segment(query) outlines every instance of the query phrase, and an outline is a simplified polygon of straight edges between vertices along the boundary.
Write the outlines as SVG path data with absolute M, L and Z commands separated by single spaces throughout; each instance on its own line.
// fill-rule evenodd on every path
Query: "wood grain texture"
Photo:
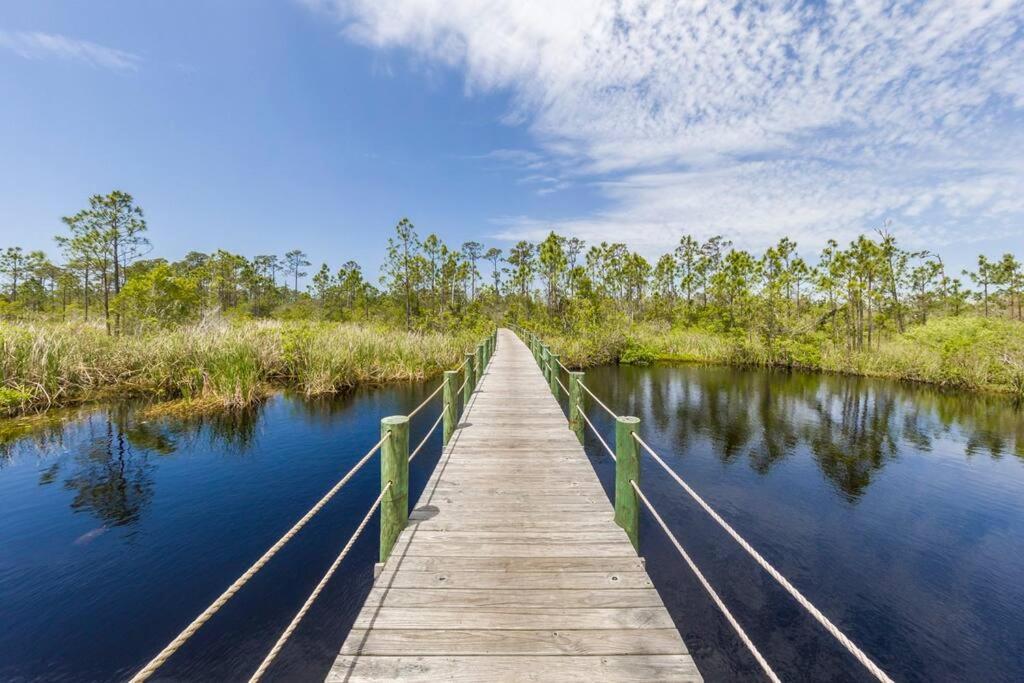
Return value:
M 499 330 L 497 345 L 452 433 L 446 448 L 355 622 L 327 679 L 331 681 L 530 681 L 534 680 L 701 681 L 700 675 L 625 531 L 615 524 L 613 508 L 529 349 L 509 331 Z

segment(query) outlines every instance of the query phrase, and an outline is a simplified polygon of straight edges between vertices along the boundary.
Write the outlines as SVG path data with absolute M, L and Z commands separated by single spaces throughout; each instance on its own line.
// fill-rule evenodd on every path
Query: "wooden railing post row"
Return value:
M 639 521 L 639 500 L 629 481 L 635 481 L 639 486 L 640 480 L 638 446 L 632 435 L 637 429 L 640 421 L 638 417 L 618 416 L 616 420 L 615 440 L 616 462 L 614 517 L 616 523 L 625 530 L 635 550 L 639 551 L 638 525 Z
M 582 413 L 585 409 L 584 402 L 584 396 L 581 384 L 584 376 L 583 372 L 569 371 L 569 424 L 570 428 L 576 435 L 581 444 L 584 442 L 584 424 L 582 418 Z
M 557 401 L 560 395 L 559 390 L 560 390 L 559 379 L 560 372 L 559 359 L 559 354 L 549 354 L 549 386 Z
M 449 441 L 454 431 L 455 426 L 457 423 L 457 410 L 456 379 L 459 372 L 452 370 L 444 371 L 443 390 L 443 443 L 446 445 Z
M 380 478 L 382 491 L 391 482 L 390 488 L 384 493 L 380 508 L 380 545 L 379 556 L 381 564 L 386 562 L 400 533 L 407 524 L 409 511 L 408 492 L 409 452 L 409 419 L 407 415 L 385 417 L 381 421 L 381 437 L 383 441 L 381 452 L 381 474 Z

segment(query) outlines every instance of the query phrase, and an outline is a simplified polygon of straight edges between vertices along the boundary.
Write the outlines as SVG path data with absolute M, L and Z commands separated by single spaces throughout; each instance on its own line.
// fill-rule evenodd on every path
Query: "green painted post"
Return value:
M 485 367 L 484 362 L 484 354 L 483 345 L 482 343 L 477 346 L 476 355 L 477 381 L 479 383 L 482 378 L 483 372 Z
M 541 359 L 540 364 L 543 375 L 546 381 L 550 381 L 548 372 L 549 368 L 549 358 L 550 352 L 547 346 L 542 346 L 541 353 Z
M 539 337 L 534 336 L 534 358 L 536 363 L 541 366 L 542 357 L 543 353 L 543 345 Z
M 584 438 L 584 423 L 582 418 L 582 414 L 585 409 L 584 402 L 584 398 L 581 384 L 584 374 L 583 372 L 569 372 L 569 422 L 570 428 L 576 435 L 582 445 Z
M 468 406 L 474 387 L 474 372 L 473 368 L 474 358 L 474 354 L 468 353 L 465 356 L 465 380 L 463 388 L 463 410 Z
M 466 393 L 464 395 L 467 403 L 470 395 L 475 387 L 476 380 L 475 363 L 475 356 L 472 352 L 465 355 L 465 370 L 468 381 L 464 390 Z
M 556 399 L 560 396 L 560 391 L 559 378 L 560 374 L 559 369 L 559 354 L 549 354 L 549 386 Z
M 637 429 L 640 421 L 637 417 L 618 416 L 616 420 L 615 448 L 616 452 L 615 503 L 615 522 L 625 530 L 635 550 L 639 551 L 638 525 L 639 521 L 639 499 L 629 481 L 635 481 L 639 486 L 640 480 L 639 461 L 637 444 L 632 435 Z
M 401 531 L 406 527 L 408 519 L 409 419 L 406 415 L 385 417 L 381 421 L 381 436 L 384 440 L 381 451 L 381 484 L 382 490 L 389 482 L 393 482 L 382 498 L 380 510 L 380 563 L 386 562 Z
M 456 380 L 458 373 L 457 371 L 444 371 L 443 396 L 443 444 L 448 443 L 454 431 L 457 421 L 457 409 Z

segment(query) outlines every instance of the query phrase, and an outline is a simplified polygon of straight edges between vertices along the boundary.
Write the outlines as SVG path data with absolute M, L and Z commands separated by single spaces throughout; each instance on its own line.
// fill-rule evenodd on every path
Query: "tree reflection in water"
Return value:
M 244 454 L 255 444 L 260 408 L 184 418 L 145 419 L 141 405 L 130 402 L 112 404 L 56 413 L 47 419 L 12 422 L 7 430 L 0 429 L 0 466 L 22 452 L 44 458 L 55 458 L 54 462 L 42 468 L 39 485 L 59 484 L 74 494 L 69 507 L 78 512 L 89 512 L 106 526 L 125 526 L 137 521 L 153 497 L 155 458 L 169 456 L 181 449 L 191 449 L 199 438 L 205 440 L 217 450 L 230 455 Z
M 986 454 L 996 459 L 1011 453 L 1024 460 L 1024 413 L 1019 405 L 1004 397 L 946 392 L 935 388 L 873 379 L 770 370 L 667 365 L 644 368 L 623 366 L 590 369 L 586 380 L 614 411 L 635 415 L 658 431 L 676 452 L 684 453 L 693 448 L 710 448 L 724 464 L 745 459 L 755 472 L 766 475 L 775 464 L 806 448 L 835 490 L 851 503 L 861 498 L 878 471 L 908 448 L 929 453 L 936 441 L 951 435 L 964 444 L 965 457 Z

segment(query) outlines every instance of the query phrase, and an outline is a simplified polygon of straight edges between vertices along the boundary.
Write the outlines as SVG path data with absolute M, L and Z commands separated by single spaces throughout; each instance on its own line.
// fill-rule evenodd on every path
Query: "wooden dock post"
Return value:
M 400 533 L 408 522 L 409 418 L 403 415 L 386 417 L 381 420 L 381 436 L 383 440 L 381 451 L 381 485 L 382 489 L 391 481 L 391 486 L 383 496 L 380 509 L 380 563 L 386 562 Z
M 639 551 L 638 525 L 639 521 L 639 505 L 638 496 L 629 481 L 635 481 L 639 486 L 640 480 L 638 449 L 637 444 L 632 435 L 636 431 L 640 421 L 638 417 L 618 416 L 616 420 L 615 440 L 616 464 L 614 515 L 615 522 L 625 530 L 635 550 Z
M 557 401 L 560 395 L 559 374 L 559 354 L 549 354 L 549 386 Z
M 481 379 L 485 368 L 484 363 L 484 356 L 483 345 L 482 343 L 477 346 L 476 353 L 476 359 L 477 381 L 478 385 Z
M 584 437 L 584 424 L 582 418 L 582 414 L 585 409 L 583 392 L 581 385 L 584 373 L 572 371 L 569 374 L 569 422 L 570 428 L 576 435 L 582 445 Z
M 454 432 L 455 425 L 457 424 L 457 406 L 456 383 L 457 371 L 445 371 L 443 385 L 443 442 L 446 446 Z
M 543 376 L 546 382 L 550 383 L 549 371 L 550 367 L 550 350 L 546 345 L 542 345 L 541 350 L 541 356 L 540 365 Z
M 473 364 L 474 364 L 474 355 L 468 352 L 465 356 L 465 379 L 463 387 L 463 412 L 468 407 L 475 384 Z

